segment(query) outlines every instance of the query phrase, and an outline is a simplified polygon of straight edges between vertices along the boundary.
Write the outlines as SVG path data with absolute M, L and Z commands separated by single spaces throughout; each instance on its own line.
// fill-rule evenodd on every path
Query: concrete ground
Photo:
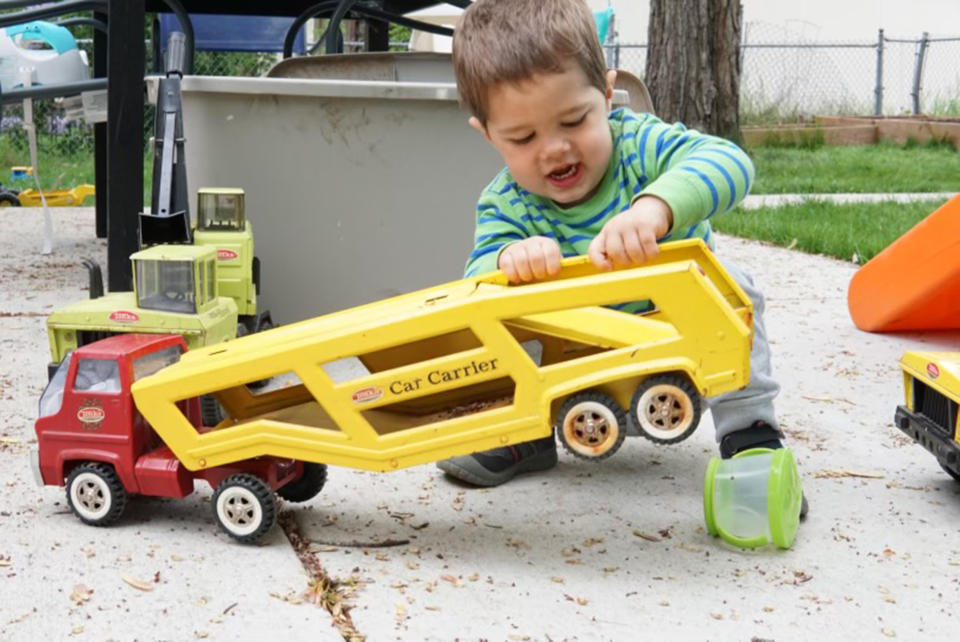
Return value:
M 707 640 L 946 639 L 955 637 L 960 580 L 960 486 L 940 470 L 934 459 L 893 427 L 892 415 L 903 394 L 897 359 L 906 348 L 959 349 L 960 332 L 888 337 L 856 331 L 846 311 L 846 288 L 855 265 L 731 238 L 720 239 L 720 251 L 749 270 L 768 297 L 767 323 L 782 391 L 777 408 L 799 463 L 811 509 L 792 550 L 739 551 L 704 533 L 701 502 L 702 477 L 709 458 L 716 453 L 709 417 L 691 440 L 665 448 L 631 438 L 617 455 L 598 466 L 563 454 L 558 469 L 488 490 L 471 489 L 447 480 L 432 464 L 385 475 L 333 468 L 325 491 L 308 505 L 286 505 L 286 529 L 276 528 L 261 546 L 239 546 L 218 531 L 211 514 L 208 488 L 185 500 L 134 499 L 118 525 L 101 530 L 83 525 L 67 510 L 62 489 L 34 486 L 27 460 L 48 354 L 43 320 L 54 307 L 87 295 L 81 256 L 105 261 L 105 242 L 94 238 L 92 209 L 54 209 L 57 250 L 41 257 L 42 217 L 38 210 L 4 208 L 0 260 L 0 526 L 0 639 L 261 639 L 268 635 L 292 639 L 447 640 L 629 640 L 645 638 Z

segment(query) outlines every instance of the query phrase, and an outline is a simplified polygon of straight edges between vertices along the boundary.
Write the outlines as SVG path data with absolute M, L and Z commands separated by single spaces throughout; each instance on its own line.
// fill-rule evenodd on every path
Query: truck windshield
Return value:
M 198 213 L 198 225 L 200 229 L 211 230 L 243 230 L 244 226 L 243 197 L 239 194 L 228 194 L 212 192 L 199 192 L 198 197 L 199 202 Z
M 39 417 L 44 417 L 56 414 L 61 408 L 66 377 L 72 360 L 72 351 L 66 353 L 57 370 L 54 375 L 50 380 L 41 396 L 39 404 Z
M 177 362 L 182 354 L 182 347 L 178 345 L 174 345 L 149 354 L 144 355 L 133 360 L 133 377 L 134 381 L 152 374 L 167 366 Z
M 136 261 L 136 270 L 138 305 L 143 308 L 171 312 L 192 313 L 196 312 L 196 295 L 195 291 L 193 261 L 166 261 L 141 259 Z

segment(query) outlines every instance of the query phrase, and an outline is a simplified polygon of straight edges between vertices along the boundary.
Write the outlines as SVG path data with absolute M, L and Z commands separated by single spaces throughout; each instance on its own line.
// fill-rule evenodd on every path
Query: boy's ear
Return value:
M 612 102 L 614 91 L 615 82 L 617 74 L 616 70 L 611 69 L 606 72 L 606 85 L 605 98 L 608 112 L 612 106 Z
M 490 141 L 490 137 L 485 126 L 475 116 L 471 116 L 468 121 L 469 125 L 477 131 L 481 133 L 488 142 Z

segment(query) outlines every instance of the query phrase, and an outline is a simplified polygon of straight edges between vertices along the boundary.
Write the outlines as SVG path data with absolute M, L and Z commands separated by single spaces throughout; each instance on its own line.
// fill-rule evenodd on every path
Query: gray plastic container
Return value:
M 239 187 L 245 189 L 247 214 L 255 230 L 255 250 L 262 263 L 261 304 L 272 312 L 274 322 L 287 323 L 459 278 L 472 247 L 477 196 L 502 167 L 500 156 L 467 124 L 468 114 L 459 107 L 449 56 L 428 54 L 369 54 L 284 61 L 271 72 L 314 77 L 280 78 L 185 77 L 182 86 L 188 181 L 194 203 L 198 187 Z M 618 91 L 615 99 L 625 103 L 626 94 Z

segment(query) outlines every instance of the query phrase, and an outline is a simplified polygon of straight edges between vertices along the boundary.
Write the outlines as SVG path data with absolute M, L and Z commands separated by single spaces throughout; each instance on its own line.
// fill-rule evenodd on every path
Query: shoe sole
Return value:
M 459 464 L 452 460 L 445 460 L 437 463 L 438 467 L 446 473 L 458 479 L 480 487 L 492 487 L 500 485 L 510 480 L 518 474 L 543 471 L 554 467 L 558 462 L 556 451 L 546 451 L 548 452 L 537 453 L 500 472 L 495 472 L 483 469 L 481 473 Z

